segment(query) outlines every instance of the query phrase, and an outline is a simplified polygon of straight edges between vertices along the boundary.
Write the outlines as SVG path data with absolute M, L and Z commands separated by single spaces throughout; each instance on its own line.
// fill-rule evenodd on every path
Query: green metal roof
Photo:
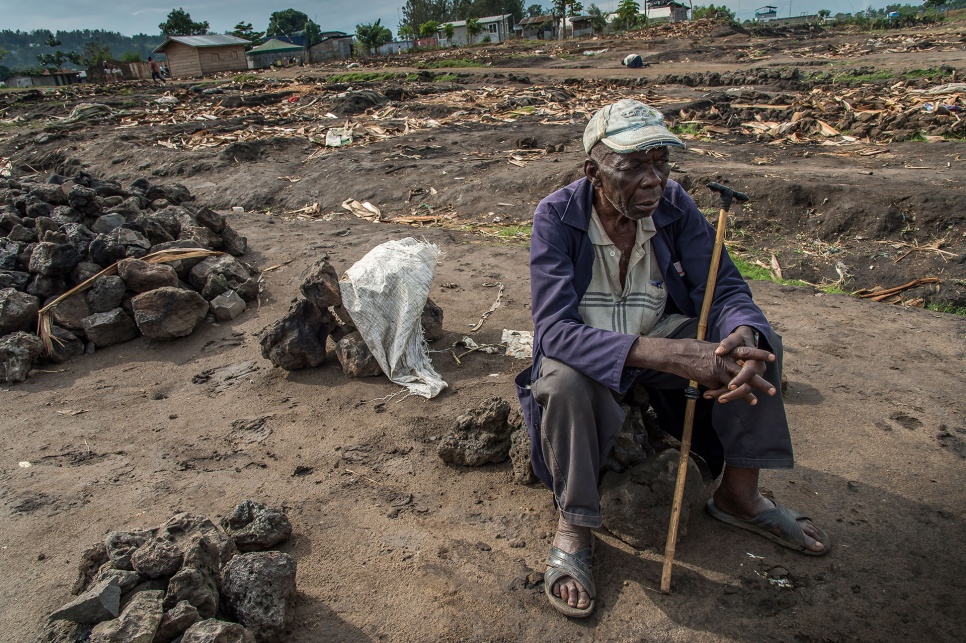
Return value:
M 273 38 L 258 46 L 248 51 L 247 54 L 274 53 L 301 51 L 305 49 L 300 46 L 278 40 Z

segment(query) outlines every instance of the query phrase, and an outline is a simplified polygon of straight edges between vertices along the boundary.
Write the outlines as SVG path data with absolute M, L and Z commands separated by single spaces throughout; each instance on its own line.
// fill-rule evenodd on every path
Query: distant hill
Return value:
M 63 43 L 56 49 L 65 53 L 70 52 L 82 54 L 86 43 L 95 41 L 108 48 L 114 59 L 119 59 L 126 53 L 138 53 L 145 61 L 151 54 L 152 50 L 164 41 L 164 36 L 140 34 L 129 37 L 116 32 L 97 30 L 80 30 L 51 32 L 47 30 L 22 31 L 0 30 L 0 49 L 6 50 L 7 54 L 0 62 L 0 66 L 13 70 L 35 69 L 41 67 L 37 55 L 54 53 L 54 49 L 44 44 L 52 35 Z M 64 68 L 80 68 L 80 66 L 66 63 Z

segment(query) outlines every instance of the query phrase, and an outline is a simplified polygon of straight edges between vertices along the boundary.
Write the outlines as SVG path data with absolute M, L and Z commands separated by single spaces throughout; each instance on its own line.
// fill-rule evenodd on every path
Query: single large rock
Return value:
M 139 530 L 130 532 L 115 531 L 108 534 L 105 540 L 106 552 L 113 567 L 123 570 L 133 570 L 131 555 L 142 545 L 154 536 L 150 530 Z
M 87 299 L 92 313 L 100 313 L 109 311 L 114 309 L 120 307 L 126 290 L 125 282 L 118 276 L 114 275 L 106 275 L 98 278 L 87 292 Z
M 447 463 L 460 465 L 475 466 L 505 461 L 509 455 L 511 427 L 508 421 L 511 407 L 508 401 L 495 397 L 486 401 L 478 408 L 458 417 L 451 433 L 442 440 L 438 448 L 438 455 Z
M 231 536 L 239 550 L 244 552 L 264 550 L 286 541 L 291 535 L 292 527 L 282 508 L 271 507 L 246 499 L 234 508 L 232 514 L 223 520 L 223 525 L 227 533 Z
M 194 624 L 187 630 L 182 638 L 180 643 L 256 643 L 256 639 L 251 632 L 241 625 L 234 623 L 212 619 L 208 619 Z
M 427 341 L 434 341 L 442 338 L 444 334 L 442 326 L 443 320 L 443 310 L 428 297 L 421 316 L 421 324 L 423 329 L 424 337 Z
M 106 234 L 99 234 L 91 240 L 88 250 L 91 260 L 95 263 L 102 266 L 109 266 L 126 257 L 126 250 L 125 246 L 111 239 Z
M 84 343 L 72 332 L 55 325 L 51 325 L 50 334 L 52 341 L 52 352 L 46 357 L 52 361 L 59 364 L 65 363 L 82 354 L 85 348 Z
M 222 237 L 205 226 L 194 226 L 182 224 L 178 239 L 184 241 L 190 241 L 203 248 L 212 250 L 216 250 L 222 247 L 224 243 Z
M 50 298 L 64 293 L 67 289 L 66 278 L 62 275 L 55 275 L 49 276 L 36 273 L 32 276 L 25 289 L 26 292 L 35 296 L 42 300 L 46 300 Z
M 90 584 L 92 580 L 100 573 L 100 569 L 109 561 L 106 545 L 102 542 L 99 542 L 84 550 L 81 555 L 81 561 L 78 567 L 78 573 L 71 591 L 72 595 L 78 595 L 84 591 Z M 105 578 L 98 580 L 106 580 L 106 576 Z
M 217 576 L 196 568 L 186 568 L 177 572 L 168 583 L 168 591 L 167 600 L 169 604 L 174 603 L 186 602 L 195 607 L 200 618 L 212 618 L 217 614 L 219 606 L 219 591 L 216 580 Z
M 233 290 L 229 290 L 210 300 L 210 311 L 217 321 L 222 322 L 233 320 L 246 310 L 247 306 L 244 300 Z
M 116 578 L 122 594 L 130 591 L 143 581 L 142 577 L 138 572 L 125 570 L 116 569 L 109 564 L 111 563 L 106 563 L 98 571 L 92 582 L 97 583 L 112 578 Z
M 120 610 L 120 600 L 121 592 L 116 578 L 110 578 L 92 586 L 82 594 L 51 614 L 48 618 L 49 621 L 66 620 L 78 623 L 94 624 L 117 617 Z
M 663 548 L 666 543 L 669 520 L 678 470 L 679 452 L 673 449 L 667 449 L 651 456 L 644 462 L 621 474 L 606 472 L 602 481 L 601 506 L 604 527 L 623 541 L 637 548 Z M 693 459 L 689 459 L 687 478 L 679 525 L 678 538 L 685 536 L 691 507 L 703 496 L 705 484 L 700 469 Z
M 314 304 L 306 300 L 298 301 L 285 317 L 263 331 L 260 338 L 261 354 L 264 358 L 271 360 L 274 365 L 289 371 L 318 366 L 326 361 L 325 342 L 327 337 L 338 324 L 327 310 L 321 310 Z
M 67 238 L 67 240 L 75 249 L 82 256 L 87 254 L 89 246 L 95 235 L 92 231 L 85 226 L 79 223 L 68 223 L 61 226 Z
M 76 285 L 86 281 L 91 278 L 94 277 L 104 269 L 101 265 L 88 261 L 82 261 L 74 270 L 69 277 L 71 284 Z
M 244 255 L 248 249 L 247 237 L 243 236 L 233 229 L 230 225 L 226 224 L 220 234 L 223 241 L 223 249 L 233 255 L 238 256 Z
M 100 234 L 105 234 L 109 233 L 125 224 L 127 220 L 123 214 L 116 212 L 100 215 L 91 226 L 91 230 L 95 233 Z
M 611 451 L 604 463 L 605 468 L 620 474 L 627 470 L 643 463 L 656 452 L 656 445 L 652 445 L 649 438 L 649 432 L 644 420 L 644 416 L 641 406 L 634 404 L 630 405 L 622 404 L 625 415 L 624 423 Z M 643 409 L 648 405 L 646 400 Z
M 237 551 L 233 541 L 226 533 L 207 517 L 182 512 L 174 515 L 157 530 L 166 534 L 169 538 L 174 539 L 185 552 L 186 564 L 193 560 L 191 551 L 196 541 L 196 536 L 204 536 L 207 542 L 212 543 L 217 551 L 218 559 L 215 569 L 225 564 Z
M 235 290 L 245 301 L 251 301 L 257 297 L 258 293 L 257 283 L 249 269 L 233 257 L 225 255 L 206 258 L 191 269 L 188 278 L 189 283 L 198 291 L 207 291 L 209 300 L 229 290 Z M 220 277 L 226 286 L 216 291 L 210 287 L 209 282 Z
M 354 331 L 341 338 L 336 344 L 335 353 L 342 367 L 344 374 L 349 377 L 368 377 L 381 375 L 383 371 L 359 331 Z
M 163 615 L 152 643 L 169 643 L 175 639 L 200 620 L 198 610 L 187 601 L 181 601 Z
M 107 239 L 111 242 L 118 244 L 124 247 L 126 257 L 138 258 L 146 255 L 149 251 L 152 245 L 150 241 L 147 237 L 136 230 L 126 227 L 121 227 L 115 229 L 106 235 Z
M 0 289 L 12 288 L 18 291 L 24 291 L 30 279 L 30 274 L 26 272 L 11 270 L 0 270 Z
M 306 270 L 300 289 L 302 295 L 320 309 L 325 309 L 331 306 L 341 306 L 342 302 L 338 276 L 335 269 L 327 260 L 328 256 L 324 255 Z
M 87 293 L 79 292 L 61 301 L 49 311 L 51 320 L 56 324 L 66 329 L 79 331 L 83 330 L 83 319 L 91 315 L 93 311 L 90 308 L 86 294 Z M 45 302 L 45 306 L 53 302 L 52 298 Z
M 215 233 L 221 233 L 224 229 L 226 224 L 224 216 L 209 208 L 205 207 L 198 209 L 195 214 L 195 218 L 198 223 Z
M 135 321 L 140 332 L 150 338 L 162 340 L 172 339 L 189 335 L 205 317 L 208 311 L 208 302 L 196 292 L 175 287 L 161 287 L 139 295 L 132 298 L 131 303 Z
M 38 336 L 21 331 L 17 331 L 0 338 L 0 379 L 9 384 L 26 380 L 30 370 L 43 351 L 43 344 Z
M 162 603 L 163 591 L 144 591 L 135 594 L 118 618 L 100 623 L 91 631 L 90 643 L 152 643 L 162 618 L 163 612 Z
M 2 288 L 0 292 L 0 336 L 16 331 L 30 329 L 35 322 L 39 307 L 39 302 L 37 298 L 29 294 L 18 291 L 12 288 Z
M 172 267 L 162 263 L 154 264 L 136 259 L 124 259 L 117 264 L 118 275 L 124 282 L 127 288 L 135 292 L 142 293 L 159 288 L 168 287 L 177 287 L 179 283 L 178 275 Z
M 66 243 L 57 243 L 41 242 L 35 247 L 30 259 L 29 271 L 45 276 L 67 275 L 81 262 L 81 256 L 72 244 Z
M 165 538 L 167 534 L 163 532 L 156 537 L 146 542 L 134 551 L 131 556 L 131 564 L 134 570 L 146 578 L 153 579 L 171 577 L 180 569 L 183 561 L 184 553 L 180 547 L 172 540 Z
M 102 348 L 134 339 L 138 333 L 138 329 L 134 321 L 126 314 L 122 308 L 117 308 L 104 313 L 97 313 L 85 318 L 82 323 L 85 334 L 88 340 L 94 343 L 98 348 Z
M 227 613 L 251 631 L 259 643 L 266 643 L 284 640 L 284 634 L 293 617 L 296 591 L 296 561 L 283 552 L 270 551 L 239 554 L 230 561 L 223 571 L 221 589 L 223 607 Z

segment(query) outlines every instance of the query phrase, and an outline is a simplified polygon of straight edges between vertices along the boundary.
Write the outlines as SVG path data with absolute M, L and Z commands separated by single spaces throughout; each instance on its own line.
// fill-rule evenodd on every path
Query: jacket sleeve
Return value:
M 629 335 L 591 327 L 585 324 L 578 311 L 579 298 L 576 283 L 581 243 L 590 243 L 585 234 L 562 222 L 553 209 L 553 204 L 540 203 L 534 215 L 530 261 L 532 310 L 538 352 L 567 364 L 589 377 L 614 390 L 623 392 L 633 382 L 635 371 L 624 367 L 627 356 L 637 336 Z M 592 263 L 584 269 L 591 269 Z
M 770 327 L 762 312 L 753 301 L 751 291 L 724 247 L 723 247 L 708 325 L 707 341 L 717 342 L 727 336 L 739 326 L 745 325 L 753 327 L 766 339 L 770 333 Z M 675 222 L 674 250 L 691 285 L 689 296 L 694 311 L 699 312 L 702 306 L 715 238 L 715 231 L 684 190 L 678 187 L 679 191 L 674 196 L 674 203 L 686 214 Z

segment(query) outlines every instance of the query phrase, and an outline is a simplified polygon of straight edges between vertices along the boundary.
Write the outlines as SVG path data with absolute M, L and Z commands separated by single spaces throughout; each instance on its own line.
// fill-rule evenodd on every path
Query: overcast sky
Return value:
M 290 8 L 302 11 L 317 22 L 323 30 L 337 30 L 353 33 L 357 24 L 370 23 L 378 19 L 395 34 L 404 0 L 353 1 L 349 0 L 283 1 L 279 3 L 254 0 L 188 0 L 170 5 L 142 0 L 123 3 L 113 3 L 102 0 L 51 0 L 33 3 L 22 0 L 0 0 L 0 29 L 22 30 L 45 29 L 53 30 L 100 29 L 131 35 L 138 33 L 155 34 L 171 9 L 181 7 L 196 21 L 208 21 L 212 32 L 220 33 L 231 30 L 239 21 L 250 22 L 258 30 L 264 30 L 273 11 Z M 886 0 L 727 0 L 720 4 L 710 0 L 691 0 L 694 6 L 723 4 L 736 12 L 741 20 L 751 18 L 757 8 L 765 4 L 777 5 L 779 17 L 816 12 L 820 9 L 829 9 L 834 14 L 840 12 L 854 13 L 870 6 L 881 8 L 890 3 Z M 596 4 L 606 11 L 615 10 L 619 0 L 597 0 Z M 525 0 L 525 5 L 535 4 L 536 0 Z M 905 0 L 911 4 L 920 4 L 915 0 Z M 592 3 L 585 0 L 585 8 Z M 546 6 L 551 3 L 546 0 L 542 4 Z

